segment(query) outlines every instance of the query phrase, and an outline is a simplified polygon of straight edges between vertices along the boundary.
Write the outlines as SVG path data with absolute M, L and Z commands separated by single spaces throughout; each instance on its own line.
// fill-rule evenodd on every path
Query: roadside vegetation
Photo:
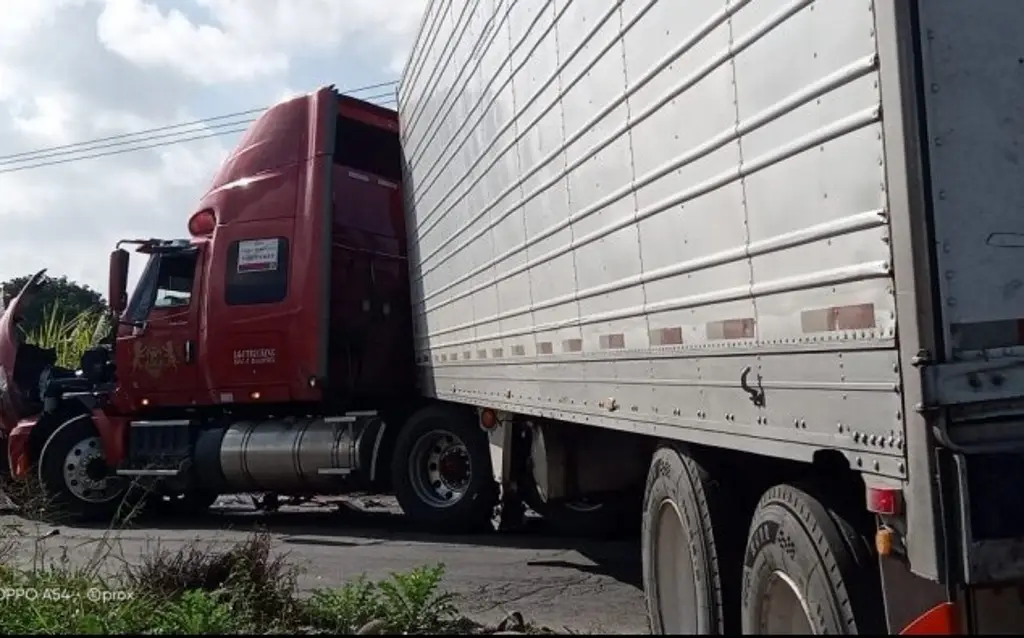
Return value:
M 28 342 L 40 347 L 55 350 L 57 358 L 56 364 L 63 367 L 74 369 L 78 366 L 82 354 L 103 336 L 109 324 L 108 316 L 101 310 L 86 310 L 75 313 L 68 313 L 58 301 L 45 308 L 38 324 L 26 332 Z
M 6 635 L 85 634 L 206 635 L 287 633 L 311 635 L 481 633 L 481 628 L 457 616 L 453 595 L 442 590 L 443 566 L 419 567 L 378 582 L 359 578 L 341 588 L 317 590 L 304 597 L 297 586 L 298 571 L 281 556 L 273 556 L 270 535 L 259 532 L 231 547 L 217 551 L 193 543 L 175 551 L 154 550 L 111 571 L 112 543 L 85 564 L 71 560 L 66 551 L 56 557 L 22 556 L 26 544 L 8 537 L 0 561 L 0 625 Z M 23 530 L 6 530 L 23 537 Z

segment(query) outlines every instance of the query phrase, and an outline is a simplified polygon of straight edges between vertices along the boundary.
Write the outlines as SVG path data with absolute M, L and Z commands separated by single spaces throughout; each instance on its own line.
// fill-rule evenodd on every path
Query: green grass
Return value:
M 310 596 L 301 596 L 296 583 L 298 572 L 281 556 L 273 556 L 269 534 L 257 533 L 224 551 L 215 551 L 192 544 L 173 552 L 158 549 L 104 577 L 96 567 L 72 567 L 66 556 L 54 561 L 32 561 L 32 568 L 0 563 L 0 629 L 6 634 L 111 634 L 184 635 L 267 634 L 276 633 L 350 635 L 359 632 L 395 634 L 464 633 L 475 629 L 474 624 L 458 617 L 453 595 L 442 590 L 443 565 L 413 569 L 376 582 L 361 577 L 340 588 L 315 590 Z M 8 553 L 16 552 L 20 544 L 8 543 Z

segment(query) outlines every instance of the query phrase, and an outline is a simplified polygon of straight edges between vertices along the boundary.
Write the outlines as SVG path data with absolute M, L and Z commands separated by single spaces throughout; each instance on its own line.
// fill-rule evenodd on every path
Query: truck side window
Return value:
M 289 241 L 283 237 L 270 237 L 239 240 L 232 243 L 228 249 L 225 288 L 225 302 L 229 305 L 251 305 L 277 303 L 283 301 L 287 297 L 288 285 Z
M 184 254 L 164 256 L 161 261 L 154 306 L 155 309 L 188 307 L 190 303 L 196 264 L 196 252 L 189 252 Z

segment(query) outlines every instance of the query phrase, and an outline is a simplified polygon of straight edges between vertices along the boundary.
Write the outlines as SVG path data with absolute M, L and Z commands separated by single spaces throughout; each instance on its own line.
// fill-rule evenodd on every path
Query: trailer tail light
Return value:
M 897 515 L 901 513 L 902 507 L 902 492 L 900 488 L 880 487 L 873 487 L 869 486 L 866 493 L 867 507 L 868 511 L 876 514 L 885 515 Z

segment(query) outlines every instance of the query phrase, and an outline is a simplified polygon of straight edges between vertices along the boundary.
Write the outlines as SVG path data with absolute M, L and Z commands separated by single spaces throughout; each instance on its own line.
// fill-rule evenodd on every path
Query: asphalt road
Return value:
M 0 516 L 0 533 L 19 542 L 21 560 L 64 553 L 75 563 L 85 563 L 104 553 L 109 561 L 132 561 L 157 545 L 170 550 L 195 542 L 227 545 L 262 527 L 272 534 L 276 548 L 304 571 L 298 583 L 303 590 L 338 585 L 363 573 L 372 580 L 421 565 L 445 563 L 447 589 L 459 594 L 459 607 L 466 615 L 481 622 L 495 623 L 516 610 L 529 621 L 559 631 L 594 633 L 648 633 L 640 584 L 639 548 L 636 542 L 601 542 L 553 538 L 534 531 L 467 537 L 442 537 L 414 532 L 392 502 L 381 499 L 363 499 L 355 509 L 331 501 L 285 508 L 275 513 L 257 513 L 248 502 L 220 502 L 209 515 L 185 521 L 145 520 L 129 529 L 113 531 L 94 528 L 43 525 L 10 515 Z

